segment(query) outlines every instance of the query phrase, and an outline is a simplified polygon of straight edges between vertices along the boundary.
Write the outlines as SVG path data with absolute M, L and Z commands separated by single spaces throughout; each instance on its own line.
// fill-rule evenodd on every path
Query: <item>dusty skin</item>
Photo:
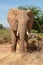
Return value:
M 18 36 L 20 41 L 19 46 L 20 44 L 20 52 L 25 52 L 26 51 L 25 48 L 24 44 L 26 44 L 24 42 L 27 30 L 29 33 L 31 31 L 34 20 L 34 18 L 33 14 L 31 10 L 27 10 L 27 11 L 14 8 L 13 8 L 9 10 L 8 13 L 7 19 L 10 25 L 11 30 L 12 34 L 12 51 L 16 51 L 17 41 L 17 35 L 16 35 L 18 31 L 19 35 Z

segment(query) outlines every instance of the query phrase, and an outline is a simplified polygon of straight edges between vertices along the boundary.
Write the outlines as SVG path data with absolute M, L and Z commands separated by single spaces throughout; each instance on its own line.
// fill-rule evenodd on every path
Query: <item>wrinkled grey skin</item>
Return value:
M 19 42 L 20 48 L 20 52 L 25 52 L 25 48 L 24 45 L 25 43 L 24 42 L 27 30 L 29 33 L 31 31 L 34 19 L 34 17 L 32 11 L 30 10 L 24 11 L 26 10 L 21 10 L 13 8 L 14 9 L 10 9 L 8 13 L 8 22 L 9 22 L 12 34 L 12 51 L 16 51 L 17 39 L 17 31 L 19 35 L 20 44 Z

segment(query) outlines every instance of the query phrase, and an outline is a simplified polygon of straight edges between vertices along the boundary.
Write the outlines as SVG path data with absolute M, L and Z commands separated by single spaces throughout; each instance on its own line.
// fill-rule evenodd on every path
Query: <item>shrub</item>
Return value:
M 2 23 L 1 25 L 0 23 L 0 29 L 4 28 L 3 27 Z
M 3 43 L 12 41 L 11 40 L 11 33 L 9 29 L 0 29 L 0 38 L 1 38 L 0 42 L 1 40 L 0 44 L 2 42 Z

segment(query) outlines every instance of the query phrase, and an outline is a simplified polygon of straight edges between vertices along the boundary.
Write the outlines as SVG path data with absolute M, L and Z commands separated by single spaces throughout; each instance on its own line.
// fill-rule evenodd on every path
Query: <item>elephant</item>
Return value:
M 20 52 L 25 52 L 25 43 L 24 42 L 27 31 L 29 34 L 31 30 L 33 25 L 34 20 L 34 16 L 31 10 L 21 10 L 17 8 L 11 8 L 13 9 L 9 9 L 7 17 L 7 19 L 10 25 L 10 27 L 12 34 L 12 51 L 15 51 L 16 52 L 17 41 L 19 37 L 20 43 L 19 44 L 20 48 Z M 18 37 L 17 35 L 18 32 Z

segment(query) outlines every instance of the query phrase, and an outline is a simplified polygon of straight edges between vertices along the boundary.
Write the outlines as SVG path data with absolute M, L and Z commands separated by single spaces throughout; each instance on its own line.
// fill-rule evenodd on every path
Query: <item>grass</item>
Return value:
M 0 43 L 2 43 L 11 41 L 11 33 L 9 29 L 0 29 Z

